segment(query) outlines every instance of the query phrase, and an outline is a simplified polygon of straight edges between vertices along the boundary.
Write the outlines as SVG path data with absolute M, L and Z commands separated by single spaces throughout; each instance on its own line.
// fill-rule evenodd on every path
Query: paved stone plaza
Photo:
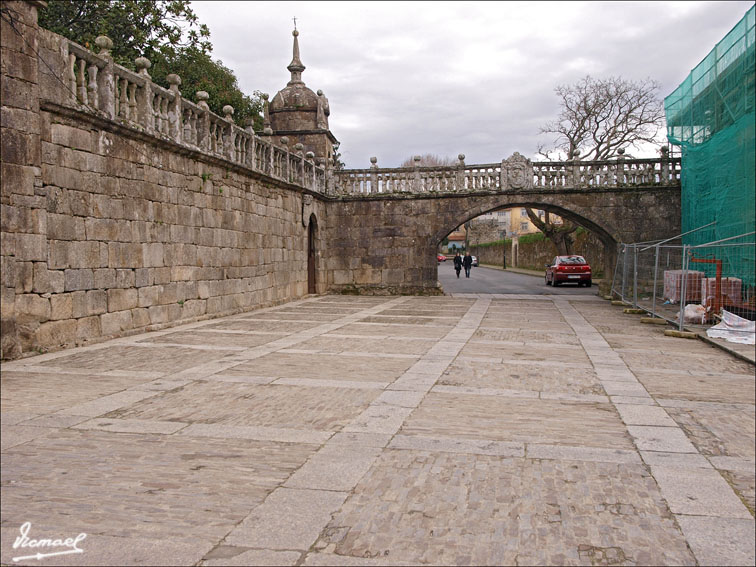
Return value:
M 71 538 L 83 532 L 82 553 L 19 561 L 15 564 L 354 565 L 425 564 L 754 565 L 754 367 L 700 341 L 677 339 L 594 296 L 456 296 L 450 297 L 378 297 L 318 296 L 272 308 L 14 361 L 2 366 L 2 564 L 52 548 L 13 547 L 23 523 L 31 522 L 29 538 Z

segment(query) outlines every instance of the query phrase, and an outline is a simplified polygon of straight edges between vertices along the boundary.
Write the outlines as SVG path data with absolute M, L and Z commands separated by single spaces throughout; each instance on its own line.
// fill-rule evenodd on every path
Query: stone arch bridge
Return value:
M 379 169 L 374 162 L 370 169 L 335 171 L 330 198 L 329 215 L 331 253 L 329 263 L 330 290 L 387 293 L 433 293 L 437 288 L 437 263 L 435 255 L 439 243 L 459 225 L 482 214 L 499 209 L 527 206 L 549 211 L 574 222 L 593 232 L 604 245 L 605 273 L 612 273 L 617 243 L 653 240 L 680 234 L 680 161 L 664 153 L 657 159 L 618 159 L 598 161 L 532 162 L 517 153 L 498 164 L 466 165 L 462 154 L 456 166 Z

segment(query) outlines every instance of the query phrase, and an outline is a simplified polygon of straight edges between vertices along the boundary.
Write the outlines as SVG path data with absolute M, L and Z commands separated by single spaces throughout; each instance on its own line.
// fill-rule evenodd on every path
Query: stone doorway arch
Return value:
M 315 214 L 310 214 L 307 231 L 307 291 L 308 295 L 317 293 L 317 249 L 316 245 L 317 237 L 317 220 Z

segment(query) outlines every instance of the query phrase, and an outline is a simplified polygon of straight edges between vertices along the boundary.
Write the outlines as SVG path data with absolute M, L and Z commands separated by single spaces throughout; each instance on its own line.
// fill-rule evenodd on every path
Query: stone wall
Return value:
M 479 258 L 479 263 L 501 266 L 503 262 L 503 254 L 506 253 L 506 259 L 507 267 L 517 267 L 539 271 L 557 255 L 556 247 L 549 239 L 532 242 L 518 242 L 518 254 L 516 266 L 512 251 L 512 244 L 510 239 L 504 243 L 488 246 L 471 246 L 471 253 Z M 605 259 L 603 243 L 592 234 L 587 232 L 583 232 L 577 235 L 573 247 L 573 253 L 583 255 L 592 266 L 595 273 L 603 274 Z
M 47 90 L 61 87 L 49 73 L 41 82 L 37 59 L 24 39 L 52 61 L 61 48 L 61 37 L 37 28 L 34 3 L 6 2 L 25 17 L 16 27 L 27 26 L 22 38 L 3 21 L 2 182 L 2 358 L 8 358 L 255 308 L 296 299 L 307 293 L 307 227 L 303 225 L 303 191 L 249 171 L 223 159 L 187 149 L 161 137 L 147 135 L 96 114 L 51 102 L 61 97 Z M 322 200 L 315 198 L 306 210 L 318 218 L 317 250 L 321 250 L 325 214 Z M 319 291 L 324 291 L 322 266 L 318 266 Z

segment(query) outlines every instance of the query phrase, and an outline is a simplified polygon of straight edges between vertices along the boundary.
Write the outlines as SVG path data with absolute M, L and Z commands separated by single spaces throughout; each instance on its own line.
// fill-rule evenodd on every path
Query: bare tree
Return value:
M 416 164 L 422 167 L 431 166 L 448 166 L 457 164 L 457 160 L 449 157 L 443 157 L 433 154 L 428 153 L 420 156 L 421 160 Z M 401 163 L 399 167 L 413 167 L 415 164 L 414 156 L 407 158 Z
M 577 230 L 578 226 L 564 219 L 559 222 L 553 222 L 550 217 L 550 213 L 546 210 L 543 221 L 531 208 L 525 208 L 531 222 L 548 238 L 553 242 L 557 249 L 557 255 L 568 255 L 572 253 L 572 245 L 574 241 L 573 233 Z
M 567 159 L 596 160 L 608 159 L 617 155 L 617 151 L 642 142 L 659 144 L 656 138 L 664 123 L 664 112 L 663 103 L 658 94 L 660 87 L 659 83 L 649 78 L 638 81 L 626 80 L 620 77 L 610 77 L 606 79 L 595 79 L 588 75 L 573 85 L 561 85 L 554 89 L 560 100 L 561 111 L 557 120 L 546 123 L 539 132 L 543 134 L 557 134 L 553 149 L 545 150 L 543 146 L 539 147 L 539 153 L 547 157 L 556 152 L 567 155 Z
M 613 76 L 606 79 L 595 79 L 588 75 L 573 85 L 561 85 L 554 89 L 560 100 L 561 110 L 557 120 L 546 123 L 540 130 L 540 134 L 556 134 L 552 148 L 548 149 L 541 145 L 537 152 L 548 159 L 561 158 L 585 160 L 602 160 L 616 157 L 619 150 L 634 147 L 639 143 L 658 144 L 657 135 L 664 125 L 664 112 L 663 103 L 659 96 L 659 83 L 649 78 L 636 82 Z M 530 219 L 555 245 L 560 254 L 569 254 L 577 226 L 563 219 L 561 224 L 552 223 L 547 212 L 543 222 L 529 207 L 527 213 Z

